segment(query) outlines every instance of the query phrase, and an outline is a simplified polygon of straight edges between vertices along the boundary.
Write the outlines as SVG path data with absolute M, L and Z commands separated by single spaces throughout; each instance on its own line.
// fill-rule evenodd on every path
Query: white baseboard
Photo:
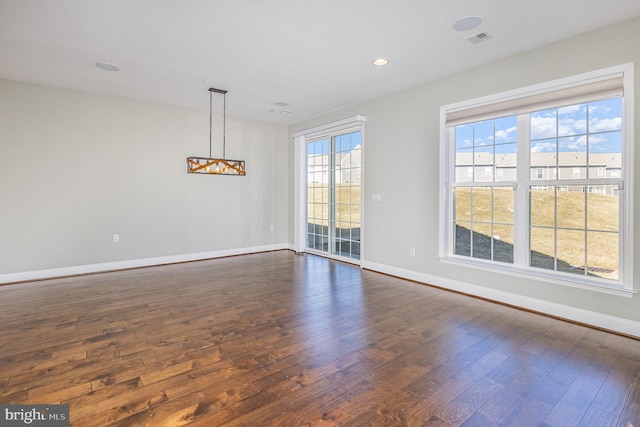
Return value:
M 23 272 L 3 274 L 0 274 L 0 284 L 46 279 L 60 277 L 94 273 L 159 265 L 193 261 L 253 253 L 287 249 L 291 249 L 291 245 L 287 244 L 276 244 L 251 247 L 177 255 L 120 261 L 58 268 Z
M 418 282 L 432 285 L 510 305 L 568 320 L 640 338 L 640 322 L 626 319 L 556 303 L 502 291 L 431 275 L 372 262 L 364 262 L 362 266 L 367 269 Z

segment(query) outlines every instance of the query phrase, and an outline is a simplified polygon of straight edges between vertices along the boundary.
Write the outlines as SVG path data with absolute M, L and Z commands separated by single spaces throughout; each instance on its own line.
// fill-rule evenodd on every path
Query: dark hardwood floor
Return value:
M 0 403 L 69 404 L 72 426 L 267 426 L 557 426 L 640 426 L 640 341 L 382 275 L 318 257 L 282 251 L 205 261 L 35 282 L 0 287 Z

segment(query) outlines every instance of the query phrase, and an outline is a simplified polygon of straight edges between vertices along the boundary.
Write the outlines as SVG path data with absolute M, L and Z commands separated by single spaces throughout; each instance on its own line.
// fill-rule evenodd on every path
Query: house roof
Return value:
M 557 165 L 569 167 L 578 166 L 585 166 L 587 163 L 587 152 L 559 152 L 560 159 L 559 163 L 556 158 L 556 153 L 548 152 L 538 152 L 536 153 L 531 153 L 531 167 L 548 167 Z M 468 152 L 458 152 L 456 155 L 456 166 L 490 166 L 494 165 L 493 153 L 485 152 L 478 152 L 474 153 Z M 589 155 L 589 165 L 593 167 L 604 167 L 612 169 L 617 169 L 621 168 L 621 153 L 593 153 Z M 509 153 L 495 155 L 495 165 L 498 167 L 507 167 L 516 165 L 516 153 Z

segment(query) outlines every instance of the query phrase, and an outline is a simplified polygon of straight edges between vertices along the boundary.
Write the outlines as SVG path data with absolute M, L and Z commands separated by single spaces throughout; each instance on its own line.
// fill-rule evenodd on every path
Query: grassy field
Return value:
M 532 241 L 531 250 L 545 258 L 552 259 L 556 253 L 563 265 L 581 267 L 585 266 L 584 251 L 586 237 L 588 258 L 587 263 L 590 274 L 611 278 L 617 278 L 618 262 L 618 197 L 594 193 L 572 192 L 558 192 L 558 200 L 554 203 L 555 192 L 551 190 L 533 190 L 531 204 Z M 513 245 L 514 202 L 512 189 L 495 189 L 492 213 L 491 192 L 488 188 L 475 188 L 473 197 L 474 203 L 474 220 L 473 231 L 488 237 L 498 235 L 501 243 Z M 336 189 L 336 228 L 351 229 L 360 227 L 360 214 L 361 186 L 339 185 Z M 308 223 L 328 226 L 328 211 L 329 191 L 327 186 L 316 185 L 308 187 Z M 456 218 L 462 226 L 471 219 L 471 191 L 467 187 L 456 191 Z M 544 228 L 552 226 L 557 216 L 560 229 L 555 241 L 552 229 Z M 585 196 L 590 209 L 585 217 Z M 493 217 L 493 223 L 503 224 L 491 226 L 481 222 L 491 222 Z
M 618 262 L 618 197 L 594 193 L 572 192 L 566 191 L 557 193 L 557 200 L 553 201 L 556 193 L 552 190 L 534 190 L 531 194 L 531 218 L 532 232 L 531 250 L 552 259 L 557 252 L 558 260 L 569 266 L 580 267 L 585 266 L 585 238 L 588 257 L 587 266 L 590 273 L 603 277 L 617 278 Z M 514 210 L 513 191 L 506 189 L 496 189 L 494 196 L 493 222 L 508 224 L 494 228 L 493 235 L 498 234 L 501 242 L 513 245 L 513 230 L 511 226 L 514 221 L 513 208 Z M 487 224 L 476 224 L 477 221 L 491 221 L 492 216 L 491 201 L 491 191 L 486 188 L 475 188 L 473 192 L 474 220 L 473 231 L 486 235 L 491 236 L 491 226 Z M 471 221 L 471 190 L 467 188 L 459 188 L 456 192 L 456 218 L 460 221 Z M 552 227 L 556 222 L 560 229 L 554 239 L 554 230 L 544 227 Z M 585 196 L 589 207 L 588 214 L 585 216 Z M 464 227 L 465 222 L 459 224 Z
M 340 185 L 336 186 L 336 227 L 345 229 L 360 228 L 361 216 L 360 206 L 361 200 L 361 186 L 352 184 L 350 185 Z M 328 226 L 329 211 L 327 206 L 329 199 L 329 190 L 327 186 L 316 185 L 308 187 L 308 222 L 314 224 Z

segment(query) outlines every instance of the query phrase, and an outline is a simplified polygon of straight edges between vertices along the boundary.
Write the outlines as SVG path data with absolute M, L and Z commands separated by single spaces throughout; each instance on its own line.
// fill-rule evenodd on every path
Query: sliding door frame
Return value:
M 298 254 L 307 252 L 306 240 L 307 232 L 307 142 L 324 137 L 331 138 L 336 135 L 343 133 L 360 132 L 362 140 L 362 158 L 364 158 L 364 124 L 367 117 L 358 115 L 298 132 L 293 134 L 294 142 L 294 241 L 293 248 Z M 360 210 L 361 214 L 360 239 L 360 255 L 359 259 L 348 258 L 331 254 L 331 250 L 322 254 L 328 257 L 356 264 L 361 266 L 365 257 L 364 242 L 364 229 L 365 223 L 363 202 L 364 204 L 365 171 L 364 162 L 361 164 L 361 187 Z

